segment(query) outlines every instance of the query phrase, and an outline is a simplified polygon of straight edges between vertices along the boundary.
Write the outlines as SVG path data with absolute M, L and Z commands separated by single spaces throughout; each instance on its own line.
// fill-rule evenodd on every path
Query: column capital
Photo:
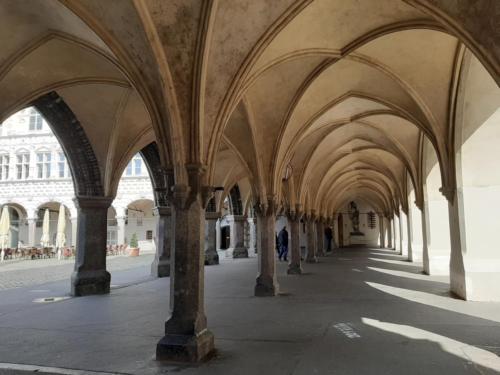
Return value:
M 113 200 L 113 197 L 93 196 L 76 196 L 73 200 L 77 208 L 81 209 L 86 208 L 109 208 Z
M 156 216 L 170 216 L 171 214 L 171 207 L 167 206 L 157 206 L 153 207 L 153 215 Z
M 266 201 L 258 201 L 257 203 L 254 207 L 254 210 L 258 216 L 270 216 L 275 214 L 277 210 L 278 206 L 275 198 L 271 196 L 272 197 L 268 197 Z
M 305 216 L 306 221 L 310 222 L 314 222 L 316 221 L 316 217 L 315 210 L 310 210 L 309 212 L 305 213 L 304 218 Z
M 449 202 L 453 202 L 454 197 L 456 193 L 456 188 L 443 186 L 439 190 L 443 195 Z

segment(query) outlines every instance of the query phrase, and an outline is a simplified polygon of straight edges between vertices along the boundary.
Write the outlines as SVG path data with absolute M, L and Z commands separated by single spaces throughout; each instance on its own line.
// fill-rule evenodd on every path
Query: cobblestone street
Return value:
M 5 290 L 29 286 L 39 285 L 60 280 L 69 279 L 73 270 L 74 264 L 74 260 L 41 259 L 37 260 L 9 261 L 0 265 L 0 290 Z M 146 254 L 138 257 L 116 256 L 107 258 L 107 268 L 109 272 L 124 270 L 150 265 L 155 255 L 151 254 Z

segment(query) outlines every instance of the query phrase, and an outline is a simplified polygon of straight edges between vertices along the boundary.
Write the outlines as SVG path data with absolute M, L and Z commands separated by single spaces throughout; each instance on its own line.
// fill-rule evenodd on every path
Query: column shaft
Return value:
M 257 205 L 256 212 L 259 235 L 258 251 L 259 267 L 259 273 L 256 280 L 255 293 L 256 296 L 274 296 L 278 294 L 279 286 L 277 281 L 276 270 L 275 239 L 275 207 L 273 202 L 270 202 L 266 205 Z
M 71 294 L 74 296 L 82 296 L 94 294 L 102 294 L 109 293 L 111 276 L 106 270 L 106 250 L 107 228 L 107 211 L 113 199 L 106 197 L 80 197 L 74 199 L 78 212 L 76 255 L 74 271 L 71 277 Z
M 156 250 L 155 257 L 151 266 L 151 275 L 155 277 L 166 277 L 170 276 L 171 261 L 172 233 L 172 227 L 171 208 L 164 206 L 156 206 L 153 210 L 154 215 L 158 217 L 156 231 Z
M 170 281 L 170 317 L 165 324 L 165 336 L 157 343 L 156 359 L 189 362 L 200 362 L 214 350 L 214 336 L 208 329 L 204 309 L 204 244 L 205 210 L 199 191 L 191 191 L 190 187 L 183 185 L 174 185 L 173 190 L 172 200 L 173 204 L 172 217 L 174 225 L 175 246 L 172 247 L 172 263 Z M 198 170 L 198 174 L 190 176 L 190 180 L 201 177 Z M 199 182 L 191 186 L 199 186 Z
M 380 248 L 384 248 L 385 246 L 385 234 L 384 217 L 381 215 L 379 215 L 379 220 L 380 238 Z
M 322 218 L 319 218 L 316 224 L 317 236 L 317 256 L 323 256 L 325 255 L 324 250 L 324 223 Z
M 28 223 L 28 246 L 30 247 L 34 247 L 36 243 L 36 224 L 37 218 L 29 218 L 27 219 Z
M 301 274 L 302 272 L 301 264 L 300 241 L 299 237 L 300 233 L 300 215 L 294 214 L 289 217 L 290 230 L 291 242 L 291 254 L 290 261 L 287 272 L 289 274 Z
M 234 258 L 248 258 L 248 249 L 244 245 L 244 224 L 246 220 L 246 216 L 233 215 L 228 218 L 230 225 L 230 229 L 231 233 L 230 238 L 230 247 L 226 251 L 226 256 Z
M 314 215 L 310 215 L 306 218 L 307 226 L 307 250 L 306 263 L 317 263 L 316 247 L 317 241 L 316 242 L 315 224 L 315 220 Z
M 206 223 L 205 230 L 206 228 L 205 239 L 205 265 L 219 265 L 219 258 L 216 247 L 216 241 L 217 221 L 220 216 L 220 213 L 208 212 L 205 215 L 206 219 Z

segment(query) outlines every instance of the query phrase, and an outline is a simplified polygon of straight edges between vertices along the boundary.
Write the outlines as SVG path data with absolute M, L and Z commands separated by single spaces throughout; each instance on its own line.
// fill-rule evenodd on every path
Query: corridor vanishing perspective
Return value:
M 127 351 L 94 361 L 84 347 L 64 359 L 49 356 L 51 362 L 32 346 L 53 343 L 62 350 L 68 330 L 60 330 L 44 317 L 38 321 L 46 331 L 33 341 L 23 341 L 7 303 L 0 330 L 7 332 L 0 347 L 0 369 L 19 364 L 120 373 L 154 373 L 178 363 L 214 362 L 186 371 L 239 373 L 232 365 L 268 374 L 283 354 L 293 366 L 286 373 L 402 373 L 395 358 L 412 359 L 416 372 L 424 358 L 431 358 L 427 370 L 432 373 L 498 373 L 500 304 L 500 251 L 496 235 L 500 222 L 500 2 L 495 0 L 205 0 L 30 0 L 0 0 L 0 125 L 23 109 L 41 115 L 57 139 L 74 186 L 70 233 L 75 248 L 74 271 L 66 283 L 70 298 L 44 307 L 54 317 L 66 312 L 63 327 L 81 319 L 84 330 L 75 334 L 85 343 L 95 333 L 106 343 L 115 336 L 106 337 L 91 328 L 93 319 L 127 331 L 125 319 L 113 324 L 103 316 L 106 307 L 129 309 L 131 338 Z M 154 242 L 155 253 L 148 271 L 152 278 L 124 282 L 113 289 L 106 256 L 110 206 L 117 201 L 120 179 L 140 158 L 144 163 L 151 179 L 154 203 L 141 199 L 141 207 L 127 205 L 115 215 L 121 243 L 125 241 L 125 212 L 148 212 L 153 227 L 144 232 L 144 240 Z M 0 180 L 28 178 L 29 151 L 0 149 Z M 12 228 L 8 212 L 17 213 L 14 199 L 33 200 L 19 191 L 12 198 L 1 194 L 6 217 L 0 221 L 0 244 L 2 261 L 22 227 Z M 395 347 L 388 355 L 376 350 L 364 368 L 355 351 L 368 352 L 368 347 Z M 51 159 L 39 153 L 37 181 L 43 180 Z M 277 340 L 279 351 L 248 343 L 254 334 L 256 342 Z M 10 354 L 14 343 L 26 353 L 25 358 Z M 244 353 L 224 340 L 245 342 Z M 241 322 L 225 331 L 224 319 Z M 22 300 L 7 290 L 6 301 Z M 254 310 L 259 318 L 240 320 Z M 144 323 L 145 336 L 140 338 L 138 322 Z M 205 288 L 212 299 L 205 310 Z M 149 320 L 135 316 L 138 308 Z M 215 303 L 227 293 L 228 302 Z M 30 130 L 37 130 L 37 122 L 29 123 Z M 270 357 L 260 361 L 267 349 Z

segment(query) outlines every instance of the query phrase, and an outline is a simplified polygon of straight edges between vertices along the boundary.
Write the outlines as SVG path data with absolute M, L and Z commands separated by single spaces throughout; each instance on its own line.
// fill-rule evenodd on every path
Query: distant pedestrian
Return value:
M 282 259 L 287 262 L 288 246 L 288 233 L 285 225 L 282 230 L 280 232 L 278 236 L 279 246 L 280 251 L 279 252 L 279 258 L 280 262 Z
M 329 227 L 328 226 L 325 230 L 325 235 L 327 243 L 327 252 L 331 252 L 332 250 L 332 245 L 333 233 L 331 228 Z

